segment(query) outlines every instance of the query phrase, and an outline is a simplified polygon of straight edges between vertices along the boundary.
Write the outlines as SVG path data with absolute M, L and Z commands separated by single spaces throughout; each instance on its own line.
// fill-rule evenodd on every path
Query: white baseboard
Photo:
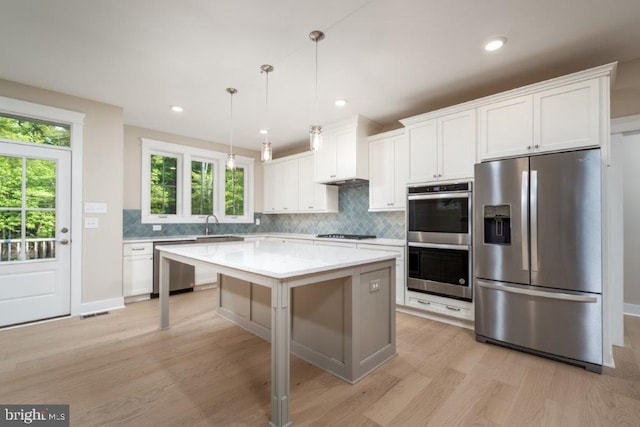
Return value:
M 124 308 L 124 297 L 118 297 L 110 299 L 97 301 L 86 303 L 82 303 L 78 315 L 87 315 L 102 312 Z
M 640 317 L 640 305 L 627 303 L 624 303 L 624 314 L 627 315 L 638 317 Z

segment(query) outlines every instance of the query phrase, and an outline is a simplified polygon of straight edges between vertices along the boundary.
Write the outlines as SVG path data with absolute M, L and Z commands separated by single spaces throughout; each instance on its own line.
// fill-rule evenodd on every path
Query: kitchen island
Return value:
M 157 247 L 160 257 L 160 329 L 169 328 L 169 259 L 193 265 L 213 265 L 218 271 L 218 314 L 271 342 L 272 400 L 271 426 L 284 426 L 292 424 L 289 417 L 290 352 L 352 383 L 357 381 L 395 355 L 395 253 L 309 245 L 304 246 L 268 241 L 251 241 Z

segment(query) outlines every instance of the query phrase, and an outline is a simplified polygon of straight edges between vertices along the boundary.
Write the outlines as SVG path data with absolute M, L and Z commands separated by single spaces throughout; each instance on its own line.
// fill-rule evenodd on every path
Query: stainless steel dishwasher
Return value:
M 177 240 L 155 241 L 153 255 L 153 290 L 152 297 L 159 297 L 159 268 L 160 264 L 159 255 L 159 251 L 155 246 L 166 245 L 174 245 L 204 243 L 217 243 L 231 241 L 242 241 L 244 238 L 233 236 L 205 236 L 187 240 Z M 195 280 L 195 267 L 187 264 L 172 260 L 169 260 L 170 264 L 170 294 L 189 292 L 193 291 Z

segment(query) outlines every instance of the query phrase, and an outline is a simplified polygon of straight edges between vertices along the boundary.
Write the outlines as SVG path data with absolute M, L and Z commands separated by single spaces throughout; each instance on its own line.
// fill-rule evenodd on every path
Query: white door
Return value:
M 0 327 L 70 314 L 70 157 L 70 150 L 33 145 L 0 142 Z

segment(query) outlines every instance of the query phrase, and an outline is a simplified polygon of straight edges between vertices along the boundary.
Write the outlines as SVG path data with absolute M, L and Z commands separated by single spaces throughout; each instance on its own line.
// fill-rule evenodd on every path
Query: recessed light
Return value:
M 258 132 L 263 135 L 264 135 L 268 134 L 268 130 L 264 129 L 262 129 Z
M 175 112 L 183 112 L 183 107 L 176 105 L 172 105 L 171 108 L 172 111 Z
M 504 46 L 507 40 L 505 37 L 497 37 L 492 39 L 485 44 L 484 49 L 489 52 L 497 50 Z
M 337 99 L 339 100 L 335 100 L 334 104 L 338 107 L 342 107 L 346 105 L 347 104 L 347 100 L 343 99 Z

